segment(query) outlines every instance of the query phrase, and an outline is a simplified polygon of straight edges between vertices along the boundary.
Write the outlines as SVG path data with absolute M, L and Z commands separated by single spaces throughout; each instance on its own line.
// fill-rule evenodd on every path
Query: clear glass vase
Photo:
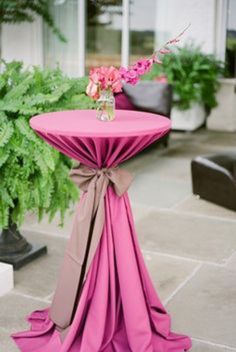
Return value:
M 103 90 L 98 100 L 97 101 L 97 119 L 101 121 L 110 121 L 114 120 L 115 116 L 115 100 L 114 96 L 112 92 L 108 90 Z

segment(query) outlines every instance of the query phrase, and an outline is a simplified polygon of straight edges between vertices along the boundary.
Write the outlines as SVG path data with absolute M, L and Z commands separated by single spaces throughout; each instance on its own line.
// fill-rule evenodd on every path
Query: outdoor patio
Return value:
M 192 337 L 194 345 L 192 352 L 223 352 L 236 351 L 236 307 L 235 303 L 236 291 L 236 213 L 199 199 L 192 195 L 191 186 L 190 161 L 194 156 L 222 151 L 234 150 L 236 146 L 236 133 L 223 133 L 211 132 L 203 129 L 194 133 L 172 133 L 169 149 L 153 147 L 132 160 L 125 166 L 135 173 L 135 179 L 129 192 L 134 213 L 138 235 L 145 259 L 156 288 L 172 317 L 174 331 L 188 334 Z M 64 228 L 58 228 L 55 221 L 49 225 L 45 219 L 40 225 L 30 214 L 21 231 L 31 240 L 46 244 L 48 248 L 48 255 L 36 260 L 15 273 L 15 287 L 12 292 L 0 298 L 0 328 L 1 352 L 18 351 L 9 338 L 10 333 L 27 328 L 28 324 L 23 322 L 23 318 L 33 310 L 49 306 L 55 286 L 66 240 L 70 232 L 73 213 L 66 220 Z

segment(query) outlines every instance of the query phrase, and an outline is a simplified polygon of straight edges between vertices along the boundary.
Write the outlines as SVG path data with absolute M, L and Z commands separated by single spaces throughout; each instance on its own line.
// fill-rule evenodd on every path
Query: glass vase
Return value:
M 112 92 L 107 90 L 103 90 L 105 91 L 102 91 L 100 96 L 98 100 L 97 101 L 97 119 L 101 121 L 110 121 L 114 120 L 115 116 L 115 100 L 114 96 Z

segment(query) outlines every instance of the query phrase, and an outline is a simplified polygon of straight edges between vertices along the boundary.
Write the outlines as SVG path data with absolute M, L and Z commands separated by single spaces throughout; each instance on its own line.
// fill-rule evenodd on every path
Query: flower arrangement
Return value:
M 178 36 L 172 39 L 167 41 L 160 49 L 156 51 L 148 58 L 139 59 L 136 63 L 128 67 L 123 67 L 117 68 L 113 66 L 108 67 L 104 67 L 104 66 L 91 69 L 89 75 L 89 83 L 86 90 L 87 95 L 93 99 L 99 101 L 101 98 L 101 103 L 98 109 L 100 113 L 98 114 L 98 118 L 105 121 L 114 119 L 114 113 L 109 116 L 109 114 L 105 116 L 102 113 L 107 111 L 107 106 L 109 106 L 110 113 L 112 110 L 112 105 L 114 108 L 114 101 L 112 101 L 111 97 L 114 93 L 118 93 L 122 91 L 123 84 L 126 83 L 134 85 L 140 80 L 141 76 L 149 72 L 151 69 L 154 63 L 158 64 L 162 64 L 161 56 L 166 54 L 171 53 L 170 46 L 176 45 L 180 40 L 180 39 L 189 27 L 189 24 Z M 110 100 L 110 103 L 106 104 L 106 99 Z

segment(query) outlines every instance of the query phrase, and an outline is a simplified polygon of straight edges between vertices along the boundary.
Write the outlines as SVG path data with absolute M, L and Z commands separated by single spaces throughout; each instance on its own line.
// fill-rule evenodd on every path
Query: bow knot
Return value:
M 127 190 L 132 180 L 132 176 L 128 171 L 116 167 L 112 168 L 93 169 L 83 165 L 77 167 L 72 169 L 70 175 L 73 181 L 77 184 L 80 189 L 86 193 L 80 202 L 72 233 L 66 251 L 60 277 L 50 310 L 50 318 L 62 333 L 62 339 L 66 334 L 75 314 L 84 282 L 89 268 L 94 256 L 102 234 L 105 218 L 105 212 L 104 199 L 108 186 L 111 185 L 118 196 L 122 196 Z M 65 296 L 68 300 L 64 305 Z
M 95 187 L 98 189 L 98 193 L 101 193 L 103 187 L 105 190 L 110 183 L 112 185 L 117 195 L 120 196 L 124 194 L 128 189 L 131 183 L 133 178 L 131 174 L 127 170 L 121 169 L 117 167 L 108 168 L 94 169 L 88 167 L 84 165 L 80 165 L 77 167 L 72 169 L 70 175 L 71 179 L 75 182 L 82 191 L 87 192 L 89 189 L 89 187 Z
M 109 169 L 107 168 L 104 168 L 100 169 L 95 169 L 98 176 L 100 176 L 105 173 L 107 173 Z

